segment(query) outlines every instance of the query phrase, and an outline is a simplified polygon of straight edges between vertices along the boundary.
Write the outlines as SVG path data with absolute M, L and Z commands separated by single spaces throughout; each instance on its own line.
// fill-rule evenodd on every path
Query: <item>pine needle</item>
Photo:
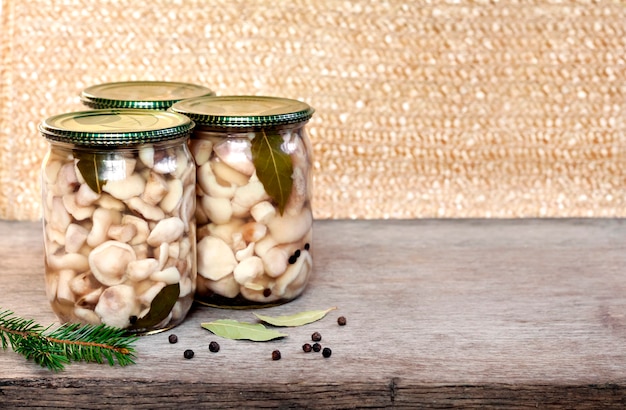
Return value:
M 54 329 L 50 326 L 45 327 L 29 319 L 25 319 L 17 316 L 11 311 L 0 308 L 0 342 L 2 349 L 6 350 L 10 347 L 15 352 L 40 365 L 53 371 L 62 371 L 68 363 L 79 361 L 103 364 L 105 361 L 113 367 L 116 363 L 121 366 L 134 364 L 135 354 L 132 344 L 138 337 L 126 335 L 125 330 L 103 325 L 64 324 Z

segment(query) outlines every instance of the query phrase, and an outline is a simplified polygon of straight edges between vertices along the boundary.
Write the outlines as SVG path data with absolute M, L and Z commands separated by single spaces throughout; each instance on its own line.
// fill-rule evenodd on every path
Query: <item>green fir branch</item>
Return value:
M 25 319 L 17 316 L 11 311 L 0 308 L 0 343 L 3 350 L 7 350 L 10 346 L 13 351 L 42 366 L 54 371 L 63 370 L 66 364 L 77 361 L 97 363 L 101 364 L 105 362 L 112 366 L 117 362 L 120 366 L 134 364 L 135 352 L 132 344 L 138 337 L 126 335 L 125 330 L 103 325 L 64 324 L 52 330 L 51 326 L 45 327 L 29 319 Z

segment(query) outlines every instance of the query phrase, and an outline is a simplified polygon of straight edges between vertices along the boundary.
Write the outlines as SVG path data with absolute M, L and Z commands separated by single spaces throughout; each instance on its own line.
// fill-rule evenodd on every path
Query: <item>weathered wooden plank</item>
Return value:
M 137 342 L 138 364 L 124 368 L 75 363 L 59 374 L 53 374 L 11 352 L 0 352 L 0 402 L 7 406 L 103 407 L 133 404 L 141 408 L 186 405 L 214 407 L 418 407 L 433 408 L 455 406 L 466 407 L 624 407 L 626 395 L 626 220 L 591 219 L 587 220 L 422 220 L 400 221 L 316 221 L 314 245 L 315 275 L 305 294 L 294 302 L 265 310 L 264 314 L 279 315 L 337 306 L 324 320 L 306 326 L 287 330 L 288 337 L 278 341 L 258 343 L 220 339 L 200 327 L 201 322 L 224 318 L 254 321 L 251 311 L 221 310 L 197 305 L 183 324 L 169 332 L 143 337 Z M 0 221 L 0 306 L 47 324 L 55 320 L 44 295 L 41 226 L 37 223 Z M 330 358 L 300 350 L 314 330 L 323 333 L 322 344 L 334 350 Z M 209 341 L 218 340 L 222 347 L 219 353 L 208 352 Z M 190 348 L 197 353 L 192 361 L 183 358 L 183 350 Z M 280 349 L 283 357 L 279 362 L 270 360 L 272 350 Z M 180 342 L 172 346 L 166 339 L 170 333 L 177 333 Z M 335 321 L 340 314 L 348 318 L 348 325 L 340 328 Z
M 561 409 L 565 408 L 590 409 L 623 408 L 626 404 L 624 387 L 615 385 L 562 386 L 556 385 L 515 386 L 511 385 L 450 385 L 397 387 L 394 393 L 390 391 L 389 386 L 358 383 L 321 385 L 303 383 L 296 386 L 263 382 L 252 386 L 245 384 L 196 383 L 135 381 L 131 383 L 84 381 L 63 379 L 60 383 L 55 381 L 27 381 L 17 384 L 1 383 L 3 408 L 19 407 L 27 403 L 30 408 L 120 408 L 132 403 L 134 408 L 208 408 L 240 409 L 245 408 L 380 408 L 384 407 L 438 409 L 455 407 L 467 409 L 502 408 L 520 408 Z

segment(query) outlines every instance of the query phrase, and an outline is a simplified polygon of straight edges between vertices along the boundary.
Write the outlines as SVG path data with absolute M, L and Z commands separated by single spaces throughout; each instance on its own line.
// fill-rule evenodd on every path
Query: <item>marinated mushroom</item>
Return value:
M 221 197 L 203 196 L 200 202 L 201 207 L 208 219 L 210 219 L 213 223 L 221 225 L 230 221 L 233 213 L 233 209 L 231 205 L 231 201 L 227 198 Z
M 223 162 L 235 170 L 246 176 L 251 176 L 255 171 L 255 167 L 252 161 L 251 146 L 250 140 L 243 138 L 236 138 L 228 139 L 228 138 L 213 146 L 214 151 L 217 157 Z
M 263 275 L 264 271 L 264 265 L 262 260 L 257 256 L 253 256 L 248 258 L 247 258 L 238 263 L 233 272 L 235 280 L 240 284 L 244 285 L 248 284 L 253 281 L 257 278 Z
M 178 206 L 182 200 L 184 188 L 181 180 L 177 179 L 173 179 L 168 182 L 168 192 L 161 201 L 159 205 L 165 213 L 171 214 Z
M 212 165 L 213 165 L 213 171 L 218 181 L 223 181 L 223 185 L 229 184 L 233 184 L 237 186 L 241 186 L 246 185 L 248 181 L 251 174 L 247 175 L 242 173 L 223 162 L 219 161 L 215 161 Z
M 122 217 L 119 211 L 102 208 L 96 208 L 93 214 L 92 219 L 93 223 L 92 228 L 87 238 L 87 244 L 91 247 L 96 247 L 108 239 L 107 234 L 111 225 L 120 223 Z
M 145 191 L 146 181 L 138 174 L 133 174 L 125 179 L 107 181 L 102 188 L 102 190 L 110 194 L 115 198 L 124 201 L 141 195 Z
M 95 207 L 90 205 L 86 206 L 78 205 L 76 197 L 77 194 L 73 193 L 69 193 L 62 196 L 62 200 L 64 206 L 67 211 L 75 220 L 80 221 L 90 218 L 95 210 Z
M 144 218 L 153 221 L 158 221 L 165 218 L 165 213 L 160 207 L 153 205 L 149 204 L 141 199 L 140 197 L 132 197 L 126 201 L 128 208 L 142 216 Z
M 133 282 L 139 282 L 143 281 L 159 270 L 159 260 L 152 258 L 144 258 L 131 261 L 127 265 L 125 274 L 128 279 Z
M 94 310 L 104 324 L 115 327 L 122 328 L 127 328 L 130 324 L 130 317 L 139 315 L 139 305 L 136 301 L 136 295 L 133 287 L 128 285 L 120 284 L 106 288 L 102 293 Z
M 99 199 L 101 195 L 95 192 L 86 184 L 82 183 L 76 193 L 75 200 L 77 205 L 85 207 L 86 206 L 91 206 Z
M 217 197 L 232 198 L 234 195 L 237 188 L 237 185 L 231 183 L 223 184 L 225 185 L 220 184 L 212 169 L 211 163 L 207 162 L 199 168 L 198 172 L 197 181 L 201 190 L 212 197 Z
M 103 243 L 91 251 L 88 258 L 91 271 L 96 279 L 102 284 L 108 286 L 112 286 L 117 285 L 123 282 L 125 277 L 127 265 L 136 259 L 136 255 L 134 249 L 129 245 L 125 243 L 110 240 Z
M 213 236 L 207 236 L 198 243 L 198 274 L 208 279 L 216 281 L 233 272 L 234 269 L 237 264 L 237 261 L 230 247 L 222 240 Z
M 161 243 L 165 242 L 169 243 L 178 240 L 182 235 L 185 229 L 185 225 L 181 219 L 175 217 L 171 217 L 160 220 L 153 229 L 147 239 L 147 243 L 151 246 L 158 247 Z
M 156 205 L 164 198 L 168 191 L 168 186 L 167 182 L 163 176 L 155 172 L 150 172 L 148 179 L 145 186 L 145 189 L 141 195 L 141 198 L 147 203 L 152 205 Z
M 85 245 L 88 235 L 89 231 L 84 227 L 76 223 L 71 223 L 68 227 L 66 231 L 65 238 L 65 248 L 66 252 L 71 253 L 75 253 L 79 252 L 81 248 Z

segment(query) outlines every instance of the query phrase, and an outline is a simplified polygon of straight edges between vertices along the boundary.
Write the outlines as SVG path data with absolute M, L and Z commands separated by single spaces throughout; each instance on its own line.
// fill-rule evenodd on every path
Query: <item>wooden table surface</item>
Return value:
M 271 343 L 224 340 L 201 328 L 200 323 L 222 318 L 255 321 L 252 311 L 194 307 L 184 323 L 171 331 L 140 338 L 136 344 L 137 364 L 126 367 L 77 363 L 56 374 L 42 368 L 9 350 L 0 351 L 0 409 L 24 406 L 90 408 L 133 405 L 137 408 L 376 408 L 385 407 L 428 408 L 460 407 L 623 408 L 626 404 L 626 221 L 609 219 L 545 220 L 436 220 L 316 221 L 313 247 L 316 273 L 304 295 L 291 303 L 261 311 L 268 315 L 282 315 L 337 306 L 325 319 L 302 327 L 285 329 L 289 336 Z M 37 223 L 0 221 L 0 306 L 48 325 L 56 320 L 44 294 L 41 225 Z M 322 344 L 333 349 L 331 358 L 302 351 L 301 347 L 315 330 L 323 334 Z M 220 342 L 221 352 L 211 353 L 207 347 L 212 340 Z M 195 350 L 195 357 L 189 361 L 182 356 L 185 349 Z M 283 359 L 273 362 L 270 353 L 279 348 Z M 346 316 L 347 326 L 337 326 L 336 317 Z M 167 343 L 171 332 L 178 336 L 178 344 Z

